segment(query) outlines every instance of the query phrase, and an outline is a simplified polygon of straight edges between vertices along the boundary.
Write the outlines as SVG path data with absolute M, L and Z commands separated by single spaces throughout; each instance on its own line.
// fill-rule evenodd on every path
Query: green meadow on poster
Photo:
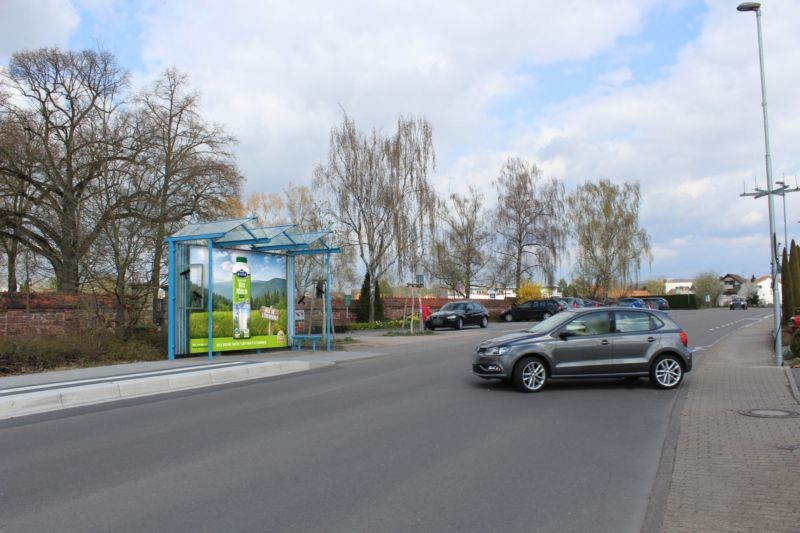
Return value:
M 284 256 L 246 251 L 226 249 L 215 249 L 213 260 L 213 286 L 212 303 L 213 351 L 245 350 L 287 347 L 286 320 L 286 265 Z M 208 311 L 196 309 L 190 311 L 189 321 L 190 353 L 208 352 Z M 193 245 L 190 249 L 190 264 L 208 266 L 208 248 Z M 203 302 L 207 302 L 208 292 L 208 279 L 198 280 L 193 279 L 189 290 L 203 295 Z

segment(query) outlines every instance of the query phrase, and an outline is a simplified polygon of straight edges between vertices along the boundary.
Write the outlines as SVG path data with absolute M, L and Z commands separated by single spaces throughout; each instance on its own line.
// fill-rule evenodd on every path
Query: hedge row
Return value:
M 160 360 L 165 358 L 166 350 L 166 336 L 162 333 L 144 331 L 135 333 L 133 337 L 124 342 L 109 334 L 83 334 L 51 336 L 25 336 L 5 337 L 0 345 L 0 375 L 5 375 L 38 372 L 55 369 L 96 366 L 127 362 Z
M 692 294 L 686 294 L 684 295 L 670 295 L 658 296 L 665 299 L 666 299 L 671 309 L 700 309 L 700 302 L 696 295 Z

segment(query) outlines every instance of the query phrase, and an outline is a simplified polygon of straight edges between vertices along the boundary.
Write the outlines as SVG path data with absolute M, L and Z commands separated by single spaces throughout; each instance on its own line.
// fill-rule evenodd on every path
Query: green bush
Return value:
M 339 332 L 348 331 L 367 330 L 397 328 L 401 328 L 403 323 L 402 319 L 398 319 L 394 320 L 389 320 L 370 322 L 353 322 L 346 325 L 336 326 L 336 331 Z M 418 325 L 418 322 L 414 323 Z
M 0 375 L 31 373 L 57 369 L 95 366 L 129 362 L 160 360 L 166 358 L 166 334 L 162 332 L 136 330 L 130 339 L 122 341 L 110 333 L 100 333 L 51 336 L 31 336 L 7 337 L 0 345 Z
M 792 354 L 796 357 L 800 357 L 800 328 L 793 333 L 791 341 L 790 347 Z
M 700 306 L 697 296 L 693 294 L 687 294 L 685 295 L 670 295 L 658 296 L 666 299 L 671 309 L 698 309 Z

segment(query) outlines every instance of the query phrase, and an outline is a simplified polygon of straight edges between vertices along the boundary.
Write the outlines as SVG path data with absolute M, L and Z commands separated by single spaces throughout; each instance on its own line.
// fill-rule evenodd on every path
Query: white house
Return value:
M 764 305 L 773 305 L 773 294 L 771 280 L 771 276 L 765 275 L 756 279 L 755 283 L 758 288 L 758 294 L 760 303 Z M 782 284 L 778 281 L 778 292 L 779 298 L 782 298 Z
M 693 280 L 689 279 L 666 279 L 665 282 L 665 290 L 666 294 L 692 294 Z

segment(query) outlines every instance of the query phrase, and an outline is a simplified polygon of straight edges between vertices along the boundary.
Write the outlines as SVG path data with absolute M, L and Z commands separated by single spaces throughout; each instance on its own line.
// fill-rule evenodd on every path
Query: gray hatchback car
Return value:
M 543 389 L 549 380 L 564 379 L 620 377 L 648 377 L 657 388 L 673 389 L 682 382 L 684 374 L 692 370 L 692 354 L 688 347 L 688 339 L 681 327 L 665 312 L 654 310 L 613 307 L 568 310 L 548 318 L 529 329 L 488 340 L 477 346 L 473 364 L 473 373 L 481 378 L 510 380 L 522 392 L 537 392 Z

